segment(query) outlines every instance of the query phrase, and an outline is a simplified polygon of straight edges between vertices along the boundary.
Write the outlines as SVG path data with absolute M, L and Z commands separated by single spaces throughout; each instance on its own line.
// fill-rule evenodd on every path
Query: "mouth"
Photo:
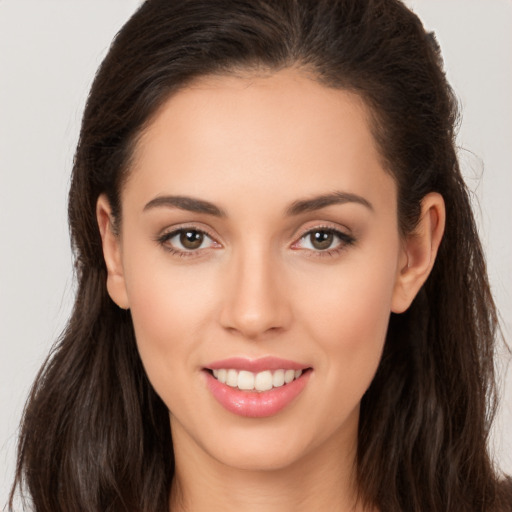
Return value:
M 303 373 L 312 370 L 309 368 L 295 370 L 289 369 L 264 370 L 257 373 L 245 370 L 239 370 L 232 368 L 221 368 L 217 369 L 206 369 L 217 381 L 228 386 L 244 391 L 265 392 L 287 385 L 300 378 Z
M 274 415 L 286 408 L 299 396 L 306 386 L 314 368 L 294 362 L 271 357 L 254 360 L 250 360 L 242 358 L 233 358 L 211 364 L 203 369 L 206 376 L 207 386 L 213 396 L 226 410 L 239 416 L 255 418 L 261 418 Z

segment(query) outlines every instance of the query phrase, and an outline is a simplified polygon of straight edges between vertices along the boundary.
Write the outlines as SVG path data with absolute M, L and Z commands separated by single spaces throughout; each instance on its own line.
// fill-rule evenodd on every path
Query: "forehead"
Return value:
M 202 78 L 176 93 L 166 101 L 140 138 L 135 151 L 131 176 L 128 182 L 136 182 L 138 190 L 146 190 L 148 195 L 162 193 L 158 188 L 163 186 L 173 189 L 165 192 L 207 195 L 223 186 L 226 190 L 267 188 L 286 196 L 322 193 L 341 187 L 357 194 L 363 182 L 372 183 L 376 191 L 384 184 L 389 187 L 390 176 L 383 169 L 382 161 L 371 131 L 369 111 L 361 98 L 352 92 L 325 87 L 299 70 L 289 69 L 269 74 L 251 74 Z

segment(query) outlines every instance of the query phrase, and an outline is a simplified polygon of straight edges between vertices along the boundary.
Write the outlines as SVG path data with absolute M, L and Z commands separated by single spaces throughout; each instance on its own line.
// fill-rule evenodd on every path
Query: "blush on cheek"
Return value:
M 129 290 L 131 311 L 137 342 L 141 356 L 149 362 L 150 359 L 160 360 L 159 364 L 181 359 L 182 365 L 201 338 L 197 333 L 207 328 L 206 324 L 211 316 L 209 292 L 214 287 L 205 285 L 205 279 L 200 275 L 193 276 L 190 272 L 179 272 L 174 269 L 169 270 L 169 263 L 161 268 L 153 268 L 153 272 L 141 272 L 137 275 L 133 272 Z M 151 268 L 146 265 L 140 268 Z
M 312 337 L 319 341 L 329 359 L 327 363 L 334 379 L 340 379 L 339 385 L 343 387 L 346 400 L 353 405 L 359 401 L 371 382 L 378 367 L 384 346 L 389 319 L 392 290 L 392 280 L 383 273 L 364 272 L 354 277 L 340 280 L 329 287 L 330 292 L 319 295 L 313 301 L 309 301 L 309 312 L 303 312 L 309 320 L 309 329 Z

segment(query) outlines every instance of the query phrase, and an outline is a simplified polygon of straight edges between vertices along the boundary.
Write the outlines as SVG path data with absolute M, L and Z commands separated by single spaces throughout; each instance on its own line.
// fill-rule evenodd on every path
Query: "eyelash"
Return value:
M 325 226 L 315 226 L 315 227 L 304 232 L 297 241 L 292 244 L 292 248 L 299 250 L 307 250 L 310 257 L 336 257 L 348 247 L 354 244 L 356 240 L 353 236 L 331 227 Z M 334 235 L 338 240 L 338 244 L 333 248 L 328 248 L 324 250 L 318 249 L 317 250 L 311 249 L 302 249 L 294 246 L 311 236 L 313 234 L 319 232 L 323 232 Z
M 187 232 L 191 232 L 199 234 L 211 240 L 215 244 L 220 245 L 209 233 L 204 230 L 193 227 L 185 226 L 163 234 L 157 237 L 156 240 L 164 249 L 173 255 L 178 257 L 185 258 L 196 257 L 200 256 L 200 250 L 205 250 L 200 248 L 194 249 L 177 249 L 168 243 L 171 240 L 175 237 Z
M 317 226 L 304 232 L 297 241 L 292 244 L 292 249 L 297 250 L 303 250 L 308 251 L 310 257 L 333 257 L 338 255 L 348 247 L 354 244 L 356 240 L 354 237 L 331 227 L 323 226 Z M 221 245 L 207 232 L 199 228 L 185 226 L 163 234 L 157 237 L 156 240 L 164 249 L 173 255 L 182 258 L 191 258 L 200 256 L 202 251 L 211 247 L 206 248 L 188 249 L 177 249 L 168 243 L 173 238 L 186 232 L 191 232 L 199 234 L 209 239 L 220 248 Z M 328 248 L 324 250 L 318 249 L 302 249 L 296 246 L 315 232 L 323 232 L 334 235 L 338 240 L 338 245 L 331 249 Z

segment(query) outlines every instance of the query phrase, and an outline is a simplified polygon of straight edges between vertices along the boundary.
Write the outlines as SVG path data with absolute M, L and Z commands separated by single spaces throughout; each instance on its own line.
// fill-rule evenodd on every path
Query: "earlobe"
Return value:
M 119 235 L 115 233 L 114 229 L 113 220 L 110 204 L 105 194 L 99 196 L 96 207 L 96 215 L 99 229 L 102 241 L 103 254 L 107 270 L 107 290 L 111 298 L 120 308 L 129 309 L 129 303 L 126 290 Z
M 392 312 L 401 313 L 408 309 L 413 300 L 428 277 L 433 267 L 444 231 L 446 214 L 444 200 L 439 193 L 432 192 L 423 197 L 420 220 L 414 232 L 406 236 L 395 283 L 392 302 Z

